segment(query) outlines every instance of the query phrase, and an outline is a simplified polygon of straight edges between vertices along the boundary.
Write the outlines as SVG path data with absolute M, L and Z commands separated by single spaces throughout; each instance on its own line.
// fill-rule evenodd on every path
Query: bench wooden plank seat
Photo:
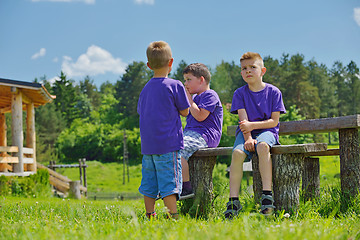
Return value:
M 325 143 L 311 143 L 309 144 L 284 145 L 276 145 L 271 148 L 271 154 L 275 154 L 298 153 L 305 153 L 306 155 L 321 156 L 320 154 L 328 155 L 328 153 L 330 153 L 336 155 L 339 151 L 337 148 L 332 151 L 327 150 L 327 144 Z M 216 148 L 206 148 L 200 149 L 194 153 L 194 156 L 216 156 L 231 155 L 232 153 L 232 147 L 218 147 Z

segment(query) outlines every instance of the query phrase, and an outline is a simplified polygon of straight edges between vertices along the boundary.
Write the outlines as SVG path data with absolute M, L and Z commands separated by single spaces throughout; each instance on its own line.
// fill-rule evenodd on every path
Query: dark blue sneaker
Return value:
M 187 188 L 183 189 L 181 194 L 179 200 L 185 200 L 183 199 L 193 198 L 195 195 L 192 189 L 185 189 Z

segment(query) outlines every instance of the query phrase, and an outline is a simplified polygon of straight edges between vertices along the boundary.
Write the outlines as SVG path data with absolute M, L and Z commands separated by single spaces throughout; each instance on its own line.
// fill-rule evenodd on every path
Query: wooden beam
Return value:
M 315 133 L 319 133 L 336 132 L 340 129 L 355 128 L 360 128 L 360 114 L 355 115 L 330 118 L 314 119 L 294 121 L 284 122 L 280 122 L 279 135 L 289 135 L 298 134 Z M 227 133 L 230 136 L 235 136 L 237 125 L 228 126 Z
M 0 146 L 0 152 L 18 152 L 18 148 L 19 150 L 18 146 Z
M 281 122 L 280 125 L 279 134 L 282 135 L 303 134 L 306 133 L 322 133 L 338 131 L 339 129 L 354 128 L 360 128 L 360 115 L 353 115 L 349 116 L 337 117 L 332 118 L 314 119 L 296 121 L 286 122 Z
M 6 124 L 6 120 L 5 115 L 4 113 L 0 113 L 0 146 L 6 146 L 7 144 L 7 135 L 6 128 L 7 128 Z M 0 163 L 0 172 L 8 172 L 8 164 L 4 163 Z M 0 149 L 0 157 L 4 157 L 6 156 L 6 152 L 2 152 Z
M 29 166 L 30 170 L 36 172 L 36 150 L 35 152 L 36 146 L 36 141 L 35 122 L 35 115 L 34 104 L 32 103 L 27 105 L 27 113 L 26 126 L 27 131 L 26 140 L 26 145 L 27 149 L 23 148 L 24 153 L 28 154 L 32 154 L 33 161 L 31 165 Z M 30 150 L 31 148 L 32 152 L 24 152 Z
M 0 146 L 7 146 L 7 131 L 6 118 L 4 113 L 0 113 Z
M 24 173 L 23 156 L 23 123 L 22 114 L 23 116 L 22 109 L 22 96 L 21 91 L 14 87 L 11 87 L 12 96 L 11 107 L 12 113 L 11 111 L 12 119 L 12 145 L 17 146 L 19 147 L 19 151 L 15 154 L 19 158 L 19 162 L 14 165 L 14 173 Z
M 34 149 L 32 148 L 25 148 L 24 146 L 23 151 L 23 153 L 26 154 L 34 154 Z
M 18 157 L 0 157 L 0 163 L 18 163 L 19 161 Z
M 69 183 L 71 180 L 65 176 L 62 175 L 54 171 L 39 163 L 37 163 L 37 168 L 41 169 L 45 169 L 48 170 L 49 174 L 61 180 Z
M 286 145 L 274 145 L 271 149 L 271 154 L 283 154 L 302 153 L 306 153 L 315 152 L 326 151 L 327 149 L 327 144 L 325 143 L 308 143 L 310 144 L 306 144 Z
M 52 185 L 61 192 L 65 193 L 69 191 L 70 188 L 69 183 L 62 181 L 59 179 L 51 175 L 49 177 L 50 184 Z
M 7 113 L 11 112 L 11 107 L 5 107 L 1 109 L 0 108 L 0 113 Z

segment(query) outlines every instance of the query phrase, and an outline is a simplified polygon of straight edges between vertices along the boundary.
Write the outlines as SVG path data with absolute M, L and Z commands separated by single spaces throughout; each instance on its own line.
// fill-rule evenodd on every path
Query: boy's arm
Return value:
M 203 121 L 209 116 L 210 112 L 210 111 L 207 110 L 202 108 L 199 108 L 195 102 L 193 100 L 191 95 L 186 88 L 186 94 L 188 98 L 190 105 L 190 111 L 192 115 L 197 121 L 201 122 Z
M 254 152 L 255 150 L 255 148 L 256 140 L 252 138 L 251 134 L 251 130 L 250 132 L 245 132 L 247 133 L 242 132 L 242 133 L 244 137 L 245 143 L 244 142 L 244 147 L 247 151 Z M 238 114 L 240 122 L 240 123 L 244 121 L 248 122 L 248 117 L 245 109 L 240 109 L 238 110 Z M 240 126 L 241 128 L 241 123 Z
M 249 122 L 247 119 L 243 120 L 240 119 L 240 127 L 241 131 L 245 134 L 247 133 L 251 133 L 252 130 L 257 129 L 264 129 L 276 127 L 278 125 L 280 116 L 280 112 L 272 112 L 271 117 L 272 118 L 263 121 L 255 122 Z
M 181 110 L 179 111 L 180 115 L 184 117 L 186 117 L 189 113 L 189 108 L 185 108 L 187 109 Z

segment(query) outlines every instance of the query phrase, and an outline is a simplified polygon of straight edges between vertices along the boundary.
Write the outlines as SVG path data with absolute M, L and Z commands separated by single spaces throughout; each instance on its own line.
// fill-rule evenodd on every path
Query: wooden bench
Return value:
M 299 188 L 301 177 L 303 180 L 303 190 L 308 193 L 308 197 L 310 198 L 318 194 L 319 170 L 319 159 L 313 156 L 334 155 L 340 154 L 341 180 L 341 186 L 343 194 L 349 194 L 354 197 L 360 190 L 360 169 L 358 131 L 360 124 L 360 115 L 353 115 L 351 116 L 284 122 L 280 123 L 279 135 L 285 135 L 339 131 L 339 149 L 332 150 L 327 150 L 327 145 L 323 143 L 318 143 L 274 146 L 271 150 L 273 165 L 273 185 L 275 205 L 278 209 L 286 209 L 284 210 L 296 209 L 299 203 Z M 232 155 L 232 147 L 219 147 L 215 148 L 198 149 L 189 160 L 189 168 L 191 181 L 196 194 L 193 207 L 200 213 L 205 213 L 209 204 L 212 202 L 213 196 L 212 172 L 216 162 L 216 157 L 222 155 Z M 253 168 L 255 201 L 259 201 L 261 188 L 261 180 L 258 168 L 258 161 L 255 156 L 252 160 Z M 228 135 L 235 135 L 236 126 L 228 126 Z

